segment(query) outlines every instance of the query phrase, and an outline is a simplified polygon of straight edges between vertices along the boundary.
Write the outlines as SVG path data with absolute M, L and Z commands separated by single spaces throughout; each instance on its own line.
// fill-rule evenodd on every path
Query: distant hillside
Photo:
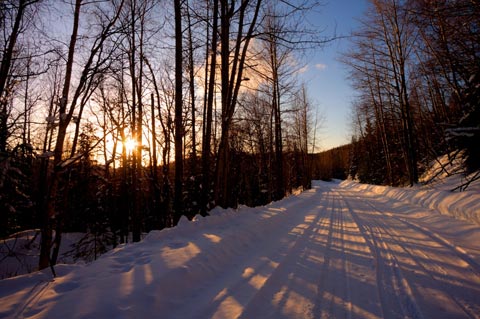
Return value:
M 351 144 L 341 146 L 326 151 L 311 155 L 313 157 L 312 166 L 312 173 L 313 179 L 327 180 L 336 179 L 346 179 L 348 175 L 349 166 L 350 160 Z

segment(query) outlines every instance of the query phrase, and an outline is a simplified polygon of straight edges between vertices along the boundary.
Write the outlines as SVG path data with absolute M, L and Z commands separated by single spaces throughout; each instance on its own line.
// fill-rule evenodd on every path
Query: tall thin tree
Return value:
M 175 216 L 174 225 L 178 222 L 183 212 L 182 203 L 183 205 L 183 137 L 184 133 L 183 122 L 183 53 L 182 20 L 182 0 L 174 0 L 175 22 L 175 115 L 174 119 L 175 125 L 175 182 L 174 205 Z

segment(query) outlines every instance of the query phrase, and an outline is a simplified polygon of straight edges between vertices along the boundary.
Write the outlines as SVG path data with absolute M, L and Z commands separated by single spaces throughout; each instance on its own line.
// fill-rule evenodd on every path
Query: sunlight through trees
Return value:
M 122 0 L 96 1 L 10 0 L 2 2 L 0 19 L 6 35 L 1 41 L 2 57 L 0 80 L 0 151 L 2 195 L 1 200 L 2 210 L 8 212 L 1 233 L 2 237 L 27 227 L 40 228 L 42 233 L 40 268 L 55 265 L 63 231 L 81 231 L 112 245 L 141 239 L 141 234 L 149 230 L 175 226 L 182 215 L 190 219 L 197 214 L 205 215 L 215 206 L 236 207 L 240 204 L 257 205 L 281 198 L 299 187 L 308 188 L 311 177 L 307 156 L 310 140 L 311 124 L 308 120 L 309 105 L 308 94 L 295 75 L 302 66 L 305 50 L 318 49 L 331 39 L 302 18 L 305 13 L 320 6 L 316 0 L 289 1 L 257 0 L 228 1 L 222 0 L 190 1 Z M 8 193 L 5 187 L 14 183 L 19 193 Z

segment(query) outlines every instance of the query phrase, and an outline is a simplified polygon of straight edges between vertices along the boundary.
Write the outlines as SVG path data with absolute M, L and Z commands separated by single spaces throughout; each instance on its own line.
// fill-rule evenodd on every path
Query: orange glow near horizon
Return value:
M 124 142 L 123 140 L 123 145 L 126 149 L 127 153 L 132 153 L 134 149 L 135 149 L 137 144 L 136 140 L 133 139 L 129 137 Z

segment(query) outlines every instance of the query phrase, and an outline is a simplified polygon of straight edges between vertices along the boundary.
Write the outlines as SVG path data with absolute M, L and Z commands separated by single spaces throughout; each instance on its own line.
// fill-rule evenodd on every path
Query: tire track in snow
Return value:
M 390 214 L 389 217 L 396 219 L 406 224 L 410 227 L 415 229 L 429 237 L 437 243 L 445 247 L 450 250 L 467 264 L 469 268 L 476 276 L 480 277 L 480 265 L 467 253 L 465 249 L 454 244 L 449 241 L 441 236 L 432 232 L 425 228 L 419 225 L 417 225 L 402 218 L 397 217 Z
M 344 196 L 337 192 L 338 196 L 342 197 L 353 219 L 358 227 L 374 256 L 377 280 L 377 291 L 381 305 L 383 318 L 395 317 L 410 318 L 423 318 L 419 310 L 411 293 L 411 289 L 407 285 L 400 271 L 396 260 L 389 247 L 383 241 L 379 225 L 368 224 L 364 223 Z
M 309 225 L 297 239 L 279 259 L 270 254 L 268 260 L 278 260 L 278 266 L 273 268 L 261 287 L 250 299 L 239 317 L 244 318 L 249 318 L 253 316 L 265 318 L 381 318 L 380 305 L 373 302 L 370 291 L 375 288 L 362 281 L 362 275 L 367 272 L 372 262 L 367 257 L 358 258 L 355 262 L 350 260 L 353 252 L 358 245 L 362 246 L 362 252 L 371 257 L 364 243 L 359 242 L 357 238 L 362 238 L 357 228 L 347 231 L 347 225 L 355 225 L 349 216 L 345 216 L 344 210 L 345 206 L 335 193 L 326 192 L 323 198 L 318 198 L 317 206 L 309 212 L 303 212 L 306 218 L 312 219 Z M 305 278 L 305 269 L 299 269 L 315 259 L 314 268 L 308 270 L 310 275 Z M 247 282 L 241 281 L 234 285 L 231 290 L 244 291 Z M 314 284 L 314 290 L 301 289 L 299 282 L 303 285 Z M 257 274 L 262 272 L 262 268 L 254 267 Z M 362 292 L 356 294 L 353 299 L 352 293 L 357 289 Z M 355 276 L 353 267 L 361 273 Z M 311 283 L 305 283 L 306 278 Z
M 254 315 L 264 318 L 282 318 L 290 316 L 300 316 L 303 318 L 313 318 L 313 305 L 308 297 L 309 291 L 305 291 L 302 296 L 298 290 L 298 283 L 307 278 L 300 278 L 300 273 L 297 274 L 298 268 L 302 263 L 306 263 L 312 254 L 310 242 L 315 239 L 318 233 L 327 226 L 329 220 L 322 210 L 320 210 L 315 206 L 303 212 L 305 220 L 312 218 L 309 224 L 289 247 L 286 252 L 273 252 L 268 253 L 270 260 L 277 260 L 278 264 L 268 275 L 268 277 L 258 291 L 254 294 L 246 305 L 244 310 L 239 318 L 250 318 Z M 297 297 L 298 304 L 294 308 L 291 302 L 290 297 L 294 295 Z M 302 224 L 295 224 L 291 231 L 292 232 Z M 280 259 L 276 258 L 281 255 Z
M 243 246 L 226 260 L 219 260 L 222 265 L 222 271 L 217 272 L 211 283 L 202 287 L 202 291 L 198 295 L 186 297 L 196 302 L 188 307 L 183 307 L 173 310 L 169 318 L 251 318 L 250 313 L 257 315 L 262 312 L 262 318 L 281 318 L 281 306 L 286 306 L 288 294 L 296 291 L 296 277 L 292 275 L 297 269 L 297 264 L 304 261 L 308 256 L 309 252 L 305 243 L 310 240 L 323 217 L 322 212 L 315 208 L 321 196 L 321 190 L 317 189 L 309 191 L 287 203 L 283 202 L 274 203 L 261 209 L 267 211 L 271 210 L 275 211 L 275 215 L 271 218 L 259 221 L 253 226 L 252 233 L 256 233 L 255 244 Z M 309 318 L 310 309 L 314 306 L 308 306 L 301 310 L 302 317 Z M 231 242 L 230 233 L 219 234 L 224 242 Z M 288 287 L 289 291 L 284 294 L 284 287 Z M 271 304 L 277 298 L 277 305 Z M 244 240 L 240 235 L 239 243 Z M 229 246 L 236 245 L 233 241 Z
M 408 221 L 406 217 L 395 216 L 393 213 L 385 212 L 387 216 L 401 221 L 408 224 L 412 228 L 414 228 L 428 236 L 433 240 L 451 250 L 455 252 L 459 258 L 463 259 L 469 266 L 473 272 L 480 276 L 480 263 L 473 258 L 462 245 L 458 245 L 454 243 L 435 232 L 428 229 L 427 228 L 413 222 Z M 385 196 L 391 201 L 395 202 L 397 206 L 407 206 L 415 209 L 433 211 L 438 212 L 432 207 L 426 207 L 425 205 L 421 205 L 417 202 L 412 202 L 405 198 L 399 199 L 387 195 Z M 364 200 L 368 199 L 372 201 L 378 202 L 378 201 L 382 195 L 371 190 L 368 186 L 367 189 L 358 190 L 352 189 L 351 192 L 355 192 L 355 195 L 358 197 L 359 192 L 368 196 Z M 442 212 L 440 215 L 444 215 Z
M 327 281 L 328 276 L 331 265 L 331 256 L 333 232 L 334 226 L 333 215 L 334 205 L 333 198 L 330 192 L 325 195 L 329 195 L 327 203 L 327 207 L 329 207 L 329 216 L 326 217 L 327 221 L 326 227 L 327 231 L 324 235 L 326 238 L 325 246 L 325 250 L 323 258 L 323 264 L 320 270 L 320 277 L 318 282 L 317 301 L 315 304 L 314 311 L 315 315 L 320 313 L 320 318 L 324 317 L 324 313 L 330 313 L 333 311 L 334 297 L 335 297 L 332 293 L 331 296 L 326 296 L 328 289 L 331 289 L 328 284 Z M 328 305 L 325 304 L 326 299 L 330 299 Z M 331 201 L 331 204 L 328 202 Z
M 315 311 L 318 318 L 383 318 L 380 299 L 376 292 L 375 273 L 372 267 L 374 258 L 368 244 L 363 238 L 360 230 L 354 221 L 344 200 L 333 190 L 328 193 L 328 201 L 330 224 L 326 235 L 324 263 L 320 271 L 321 275 L 318 285 L 318 294 Z
M 388 207 L 377 208 L 372 202 L 378 205 L 386 205 L 372 200 L 367 200 L 356 195 L 351 195 L 358 202 L 362 202 L 372 209 L 368 213 L 375 215 L 367 219 L 367 214 L 363 219 L 356 213 L 352 213 L 365 234 L 370 240 L 377 255 L 381 255 L 380 251 L 385 251 L 386 260 L 393 265 L 397 288 L 400 287 L 401 296 L 406 293 L 407 298 L 400 298 L 402 311 L 407 311 L 406 315 L 411 316 L 417 314 L 421 315 L 420 309 L 412 291 L 411 284 L 403 274 L 399 259 L 403 261 L 403 267 L 417 268 L 416 272 L 422 272 L 429 280 L 427 289 L 413 280 L 412 269 L 406 269 L 410 279 L 417 291 L 430 291 L 434 290 L 436 299 L 441 300 L 437 305 L 453 308 L 446 301 L 450 300 L 459 307 L 460 312 L 454 310 L 457 316 L 462 313 L 469 318 L 479 318 L 479 310 L 478 295 L 460 294 L 451 293 L 450 289 L 454 283 L 447 282 L 445 278 L 467 278 L 465 275 L 457 272 L 454 277 L 445 269 L 443 265 L 439 264 L 439 249 L 429 252 L 418 242 L 418 232 L 432 240 L 434 245 L 448 250 L 452 255 L 461 257 L 469 267 L 473 275 L 469 277 L 478 283 L 478 276 L 476 272 L 476 264 L 469 263 L 470 259 L 462 254 L 458 250 L 442 241 L 436 236 L 417 227 L 412 227 L 412 224 L 385 212 Z M 414 236 L 417 240 L 407 240 L 405 234 L 400 234 L 398 230 L 406 227 L 416 232 Z M 383 272 L 379 271 L 379 290 L 382 295 L 381 287 L 387 288 L 384 284 Z M 427 306 L 425 310 L 438 311 L 438 309 L 432 309 Z M 421 304 L 425 305 L 427 301 L 423 300 Z M 402 228 L 398 223 L 404 224 Z
M 318 300 L 315 307 L 315 314 L 320 314 L 319 318 L 337 317 L 352 318 L 352 303 L 351 305 L 349 278 L 345 250 L 343 219 L 341 209 L 338 199 L 333 196 L 333 193 L 328 192 L 329 197 L 327 203 L 329 214 L 328 218 L 329 222 L 326 237 L 324 259 L 322 267 L 320 271 L 320 279 L 318 285 Z M 331 272 L 334 272 L 333 265 L 336 259 L 339 259 L 341 266 L 341 277 L 335 276 L 334 277 L 342 279 L 341 285 L 338 281 L 332 282 L 331 277 Z M 341 258 L 335 258 L 334 251 L 340 247 Z M 336 235 L 339 235 L 341 240 L 335 240 Z M 336 200 L 340 208 L 335 205 Z M 333 244 L 336 241 L 336 245 Z
M 345 218 L 342 207 L 344 205 L 339 205 L 341 209 L 339 213 L 340 221 L 341 236 L 342 258 L 343 267 L 342 267 L 345 279 L 345 288 L 346 296 L 345 302 L 347 306 L 347 318 L 352 319 L 352 310 L 353 306 L 352 305 L 351 286 L 350 282 L 351 274 L 350 264 L 348 255 L 346 252 L 346 227 Z
M 14 318 L 25 318 L 24 314 L 29 312 L 30 307 L 36 303 L 41 297 L 45 292 L 50 284 L 54 281 L 52 280 L 48 281 L 40 281 L 34 286 L 33 287 L 28 294 L 28 297 L 23 304 L 19 306 L 17 311 L 13 317 Z
M 444 268 L 446 267 L 440 264 L 438 258 L 432 254 L 418 248 L 405 240 L 401 234 L 393 227 L 388 230 L 385 228 L 386 232 L 398 245 L 436 284 L 442 291 L 446 295 L 460 307 L 469 318 L 480 318 L 480 306 L 474 302 L 476 296 L 470 297 L 471 301 L 451 293 L 447 285 L 456 284 L 454 281 L 447 282 L 442 277 L 449 277 L 450 271 Z M 448 249 L 452 254 L 460 257 L 468 265 L 473 276 L 468 279 L 475 281 L 475 277 L 478 277 L 476 270 L 476 264 L 470 264 L 465 256 L 459 255 L 459 251 L 443 242 L 436 237 L 421 231 L 422 234 L 426 235 L 434 241 L 434 243 Z M 389 217 L 411 228 L 412 224 L 394 216 L 389 213 Z M 381 216 L 385 214 L 370 202 L 366 202 Z M 467 277 L 465 273 L 462 274 L 457 272 L 457 276 Z M 422 261 L 422 259 L 428 261 L 428 264 Z M 417 232 L 420 229 L 416 228 Z M 477 283 L 480 283 L 477 278 Z
M 345 285 L 347 293 L 346 297 L 349 303 L 349 318 L 365 318 L 384 317 L 379 295 L 375 279 L 376 274 L 373 267 L 375 259 L 371 248 L 363 236 L 360 229 L 355 221 L 347 204 L 343 197 L 339 195 L 337 191 L 332 190 L 340 204 L 337 210 L 341 220 L 342 261 L 344 265 L 344 269 Z M 356 256 L 359 251 L 363 252 L 363 258 L 367 260 L 360 263 Z M 371 286 L 367 286 L 359 287 L 357 278 L 360 278 L 360 283 L 367 283 L 370 281 Z

